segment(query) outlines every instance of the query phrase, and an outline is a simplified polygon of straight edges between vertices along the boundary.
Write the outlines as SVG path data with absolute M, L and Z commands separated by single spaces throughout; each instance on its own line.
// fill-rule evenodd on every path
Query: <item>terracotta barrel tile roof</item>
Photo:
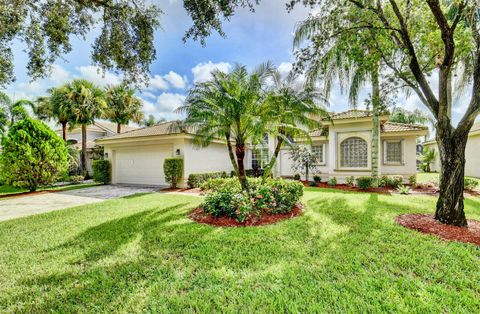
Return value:
M 175 126 L 176 121 L 169 121 L 165 122 L 149 127 L 145 127 L 137 129 L 114 135 L 101 138 L 99 141 L 104 140 L 117 139 L 130 138 L 161 135 L 178 134 L 184 132 Z
M 366 110 L 361 110 L 353 109 L 344 112 L 336 113 L 331 114 L 331 119 L 334 120 L 346 119 L 359 118 L 372 117 L 372 111 Z
M 397 123 L 391 122 L 385 122 L 381 127 L 381 132 L 385 133 L 396 132 L 420 131 L 427 130 L 426 126 L 410 124 Z

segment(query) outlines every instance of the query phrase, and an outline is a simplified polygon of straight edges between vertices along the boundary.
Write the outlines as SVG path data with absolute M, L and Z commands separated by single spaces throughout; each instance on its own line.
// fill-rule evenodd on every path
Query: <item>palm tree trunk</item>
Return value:
M 244 162 L 245 154 L 245 144 L 243 143 L 236 143 L 236 153 L 238 169 L 238 177 L 243 191 L 249 191 L 248 184 L 245 172 Z
M 64 141 L 66 142 L 67 140 L 67 134 L 66 136 L 67 130 L 67 122 L 65 121 L 66 122 L 61 122 L 62 128 L 62 136 Z
M 380 123 L 379 119 L 380 113 L 380 99 L 379 72 L 378 63 L 375 63 L 372 70 L 372 102 L 373 116 L 372 120 L 373 124 L 372 129 L 372 154 L 371 158 L 372 166 L 372 177 L 378 177 L 378 167 L 379 145 L 379 133 Z
M 117 125 L 117 133 L 121 133 L 121 125 L 119 122 Z
M 82 170 L 82 174 L 86 176 L 87 174 L 86 164 L 87 156 L 87 134 L 86 125 L 84 124 L 83 123 L 81 127 L 82 135 L 82 147 L 81 158 Z
M 229 156 L 234 170 L 236 175 L 238 175 L 238 167 L 237 162 L 235 158 L 235 154 L 234 154 L 232 145 L 230 140 L 230 136 L 228 133 L 226 136 L 226 140 Z
M 263 183 L 264 182 L 266 178 L 273 174 L 272 170 L 276 163 L 278 158 L 278 156 L 284 141 L 283 137 L 279 136 L 278 135 L 276 146 L 273 154 L 267 166 L 265 167 L 264 172 L 262 179 Z

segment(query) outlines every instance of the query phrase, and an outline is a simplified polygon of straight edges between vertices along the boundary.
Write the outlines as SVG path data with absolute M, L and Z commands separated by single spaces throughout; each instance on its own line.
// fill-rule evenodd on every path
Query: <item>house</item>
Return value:
M 86 167 L 89 174 L 91 174 L 91 161 L 97 157 L 93 155 L 96 147 L 95 140 L 108 136 L 117 134 L 117 125 L 113 123 L 102 121 L 97 121 L 93 124 L 87 126 L 87 163 Z M 82 146 L 82 137 L 81 126 L 77 126 L 71 130 L 67 130 L 67 141 L 71 143 L 76 147 L 81 150 Z M 130 131 L 138 128 L 136 127 L 122 125 L 121 130 L 123 132 Z M 62 138 L 62 129 L 58 129 L 54 131 Z
M 466 147 L 465 155 L 466 159 L 465 170 L 465 175 L 468 176 L 480 178 L 480 152 L 479 154 L 480 146 L 480 122 L 476 122 L 478 123 L 474 124 L 469 134 Z M 434 140 L 423 143 L 424 148 L 426 147 L 432 149 L 436 152 L 436 157 L 434 162 L 431 166 L 431 171 L 439 172 L 441 169 L 441 165 L 438 147 L 437 142 Z
M 207 147 L 201 148 L 195 145 L 193 132 L 171 130 L 172 121 L 98 139 L 94 142 L 104 147 L 105 157 L 112 162 L 112 183 L 159 185 L 166 185 L 163 170 L 163 162 L 165 158 L 176 156 L 184 157 L 184 181 L 179 184 L 185 186 L 185 180 L 189 174 L 222 171 L 230 172 L 232 168 L 225 143 L 221 140 L 217 140 Z M 371 176 L 372 113 L 368 111 L 351 110 L 332 115 L 332 121 L 324 121 L 326 131 L 315 131 L 311 132 L 312 148 L 319 156 L 318 174 L 324 178 L 335 176 L 340 183 L 350 176 Z M 416 173 L 416 141 L 417 137 L 426 135 L 427 127 L 387 122 L 388 116 L 381 116 L 378 169 L 381 175 L 401 175 L 406 178 Z M 247 169 L 265 166 L 275 148 L 275 139 L 267 136 L 262 144 L 248 149 L 245 164 Z M 290 177 L 294 175 L 288 147 L 284 147 L 281 151 L 274 172 L 275 176 Z

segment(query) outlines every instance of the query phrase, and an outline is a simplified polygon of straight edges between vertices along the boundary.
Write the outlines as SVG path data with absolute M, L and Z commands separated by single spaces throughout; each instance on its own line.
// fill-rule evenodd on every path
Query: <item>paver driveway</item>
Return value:
M 43 193 L 38 195 L 14 197 L 7 198 L 0 200 L 0 221 L 57 210 L 87 204 L 99 202 L 109 199 L 122 197 L 140 193 L 151 193 L 159 190 L 159 188 L 149 187 L 127 186 L 121 186 L 105 185 L 68 191 Z

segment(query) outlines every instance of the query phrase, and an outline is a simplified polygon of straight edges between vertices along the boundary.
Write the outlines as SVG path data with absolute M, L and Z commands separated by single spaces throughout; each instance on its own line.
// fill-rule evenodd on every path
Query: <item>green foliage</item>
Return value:
M 91 54 L 94 64 L 105 70 L 121 71 L 125 73 L 125 80 L 133 82 L 143 82 L 148 76 L 150 63 L 154 60 L 156 53 L 154 46 L 154 32 L 159 26 L 159 16 L 161 12 L 155 5 L 147 4 L 143 1 L 89 1 L 53 0 L 40 3 L 24 0 L 7 2 L 1 6 L 1 20 L 4 48 L 0 53 L 0 85 L 6 85 L 14 79 L 13 68 L 13 55 L 11 45 L 14 41 L 26 42 L 27 64 L 28 75 L 35 79 L 47 76 L 50 72 L 50 67 L 58 58 L 72 51 L 71 38 L 86 38 L 89 31 L 94 30 L 98 37 L 93 41 Z
M 337 179 L 336 177 L 333 177 L 329 178 L 329 179 L 327 183 L 328 185 L 333 187 L 337 185 Z
M 289 158 L 292 162 L 292 167 L 293 171 L 297 172 L 301 172 L 305 174 L 305 180 L 308 181 L 309 173 L 313 173 L 316 172 L 318 165 L 318 154 L 314 153 L 310 148 L 305 145 L 293 145 L 289 152 Z
M 106 184 L 110 183 L 111 179 L 111 165 L 109 160 L 94 160 L 92 163 L 93 177 L 94 181 L 99 183 Z
M 217 217 L 224 216 L 234 217 L 240 222 L 250 219 L 261 214 L 266 214 L 289 213 L 298 202 L 303 194 L 303 185 L 298 182 L 279 179 L 267 179 L 263 182 L 259 179 L 249 179 L 250 192 L 242 192 L 239 181 L 231 178 L 225 179 L 212 179 L 206 182 L 211 188 L 205 199 L 203 206 L 204 211 Z
M 242 189 L 241 188 L 240 183 L 236 177 L 233 177 L 229 178 L 213 178 L 206 181 L 200 186 L 202 190 L 207 191 L 212 191 L 221 189 L 226 188 L 232 190 Z
M 193 173 L 189 175 L 187 185 L 191 188 L 198 188 L 202 186 L 202 184 L 206 182 L 211 179 L 218 178 L 226 178 L 227 176 L 226 172 L 212 172 L 208 173 Z
M 412 176 L 408 176 L 410 177 L 408 178 L 410 186 L 415 187 L 417 186 L 417 176 L 415 175 L 410 175 Z
M 166 121 L 166 119 L 164 118 L 160 118 L 157 120 L 154 115 L 150 114 L 149 113 L 148 117 L 144 118 L 143 119 L 139 124 L 144 126 L 149 127 L 159 124 Z
M 1 171 L 3 180 L 8 184 L 18 187 L 22 187 L 34 192 L 39 186 L 54 183 L 68 168 L 67 156 L 67 149 L 64 142 L 47 126 L 42 122 L 29 118 L 18 122 L 11 127 L 7 135 L 2 139 L 2 152 L 0 162 Z
M 375 178 L 374 177 L 366 176 L 361 176 L 363 177 L 358 177 L 356 180 L 357 187 L 363 190 L 366 190 L 372 187 L 373 183 L 375 180 Z
M 22 100 L 13 101 L 5 92 L 0 92 L 0 135 L 4 133 L 8 127 L 10 127 L 17 122 L 21 120 L 26 119 L 29 115 L 26 107 L 34 108 L 33 102 L 26 100 L 20 99 Z
M 346 185 L 350 187 L 353 187 L 354 185 L 355 180 L 354 176 L 350 176 L 346 178 Z
M 478 185 L 479 185 L 479 181 L 475 179 L 471 178 L 466 178 L 465 176 L 464 181 L 464 189 L 467 190 L 475 190 Z
M 314 182 L 317 184 L 321 183 L 321 177 L 318 175 L 314 175 L 313 178 Z
M 413 111 L 409 111 L 399 107 L 395 107 L 392 111 L 392 112 L 389 119 L 390 122 L 402 123 L 407 124 L 425 124 L 432 121 L 433 120 L 422 111 L 418 109 L 416 109 Z
M 424 147 L 423 152 L 423 153 L 420 157 L 421 163 L 422 161 L 421 168 L 424 172 L 431 172 L 431 168 L 430 166 L 434 161 L 435 163 L 436 155 L 436 151 L 433 149 L 428 148 L 430 147 Z
M 307 184 L 311 187 L 316 187 L 318 183 L 314 181 L 311 181 Z
M 409 195 L 411 193 L 411 189 L 407 186 L 403 185 L 399 185 L 397 189 L 398 190 L 400 194 L 405 195 Z
M 392 176 L 382 176 L 380 179 L 379 186 L 384 187 L 398 188 L 399 186 L 403 184 L 403 176 L 399 175 L 396 175 Z
M 300 174 L 296 173 L 295 173 L 293 177 L 295 181 L 296 179 L 298 182 L 301 178 Z
M 174 157 L 176 158 L 165 158 L 163 166 L 165 177 L 166 182 L 170 183 L 171 188 L 176 188 L 179 181 L 180 181 L 183 176 L 184 162 L 183 158 Z
M 69 181 L 74 184 L 76 184 L 80 183 L 84 181 L 85 177 L 80 175 L 73 175 L 69 177 Z
M 141 99 L 135 96 L 135 89 L 129 88 L 122 84 L 123 85 L 109 86 L 105 92 L 105 97 L 107 106 L 105 116 L 111 121 L 115 123 L 120 127 L 122 125 L 128 125 L 131 121 L 139 123 L 143 120 L 144 116 L 142 109 L 143 107 L 143 103 Z

